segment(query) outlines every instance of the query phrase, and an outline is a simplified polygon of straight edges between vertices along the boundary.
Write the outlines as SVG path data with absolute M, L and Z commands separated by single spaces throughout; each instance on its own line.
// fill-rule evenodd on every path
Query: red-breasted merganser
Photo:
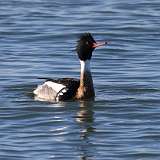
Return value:
M 90 62 L 92 55 L 93 50 L 97 47 L 107 44 L 107 42 L 96 42 L 90 33 L 85 33 L 80 36 L 80 38 L 77 44 L 76 49 L 80 62 L 81 66 L 80 75 L 80 81 L 79 79 L 71 78 L 66 78 L 54 79 L 46 78 L 46 80 L 43 84 L 38 86 L 33 92 L 38 99 L 41 99 L 47 101 L 63 101 L 71 99 L 83 100 L 84 99 L 93 99 L 95 96 L 92 77 L 90 67 Z

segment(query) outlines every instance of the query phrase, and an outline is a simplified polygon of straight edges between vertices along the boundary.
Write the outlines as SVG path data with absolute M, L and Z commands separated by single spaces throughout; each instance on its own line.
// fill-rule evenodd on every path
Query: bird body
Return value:
M 36 96 L 36 98 L 43 100 L 50 101 L 62 101 L 70 99 L 74 99 L 77 90 L 79 86 L 80 82 L 78 79 L 72 78 L 66 78 L 54 79 L 50 79 L 46 78 L 46 80 L 43 84 L 38 86 L 33 92 Z

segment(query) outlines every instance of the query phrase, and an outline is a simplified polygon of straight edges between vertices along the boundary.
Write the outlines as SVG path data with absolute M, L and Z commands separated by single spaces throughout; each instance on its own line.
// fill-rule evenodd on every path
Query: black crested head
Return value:
M 90 60 L 92 56 L 92 53 L 95 48 L 93 46 L 95 42 L 96 44 L 96 42 L 90 33 L 85 33 L 81 35 L 79 40 L 78 41 L 76 48 L 76 49 L 79 59 L 83 61 Z

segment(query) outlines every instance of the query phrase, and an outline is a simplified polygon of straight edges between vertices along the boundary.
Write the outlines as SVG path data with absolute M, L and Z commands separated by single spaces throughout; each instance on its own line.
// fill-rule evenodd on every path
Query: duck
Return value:
M 109 44 L 105 41 L 96 42 L 91 33 L 82 33 L 77 41 L 76 50 L 80 63 L 80 79 L 72 78 L 60 78 L 56 79 L 48 78 L 41 78 L 46 80 L 42 84 L 38 85 L 36 89 L 33 90 L 33 93 L 36 98 L 40 100 L 49 101 L 64 101 L 73 99 L 74 100 L 81 100 L 94 99 L 95 95 L 94 87 L 93 82 L 91 71 L 90 62 L 91 62 L 92 54 L 95 49 L 95 48 Z

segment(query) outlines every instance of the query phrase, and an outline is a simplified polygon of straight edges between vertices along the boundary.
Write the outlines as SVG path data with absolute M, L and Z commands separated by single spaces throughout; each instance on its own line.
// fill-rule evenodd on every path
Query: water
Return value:
M 86 1 L 82 0 L 78 1 L 69 0 L 65 1 L 61 0 L 55 1 L 43 0 L 7 0 L 5 1 L 0 1 L 0 89 L 0 159 L 5 160 L 51 160 L 49 159 L 74 160 L 121 160 L 136 159 L 141 160 L 160 159 L 160 109 L 159 105 L 160 101 L 160 76 L 159 72 L 160 56 L 160 33 L 159 29 L 160 23 L 160 2 L 157 0 L 128 1 L 130 0 L 118 1 L 112 0 Z M 92 61 L 92 70 L 96 95 L 95 101 L 77 102 L 50 103 L 35 101 L 31 94 L 34 87 L 42 82 L 38 77 L 79 77 L 79 64 L 77 56 L 75 52 L 75 47 L 78 36 L 84 32 L 92 32 L 96 40 L 107 40 L 111 42 L 108 46 L 97 49 L 94 53 Z

